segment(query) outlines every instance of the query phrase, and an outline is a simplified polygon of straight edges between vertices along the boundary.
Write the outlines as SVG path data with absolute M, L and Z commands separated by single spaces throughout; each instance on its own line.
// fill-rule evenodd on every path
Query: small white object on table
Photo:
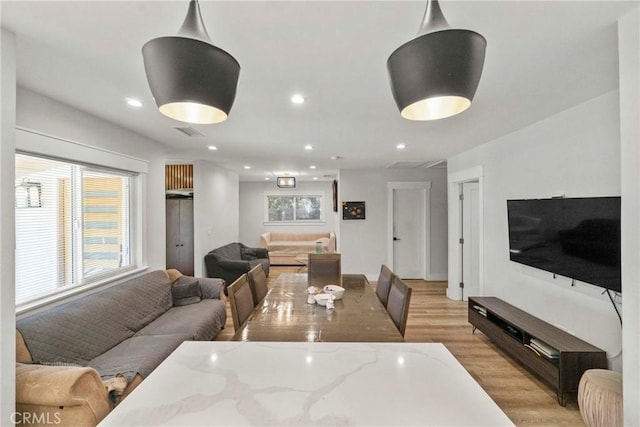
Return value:
M 331 425 L 512 426 L 512 422 L 443 345 L 438 343 L 324 343 L 276 342 L 196 342 L 186 341 L 178 348 L 102 421 L 101 426 L 250 425 Z

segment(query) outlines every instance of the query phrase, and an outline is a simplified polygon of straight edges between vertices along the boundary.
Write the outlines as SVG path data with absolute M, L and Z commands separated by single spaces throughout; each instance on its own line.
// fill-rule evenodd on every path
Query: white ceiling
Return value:
M 188 125 L 162 116 L 155 107 L 145 77 L 141 53 L 142 44 L 153 38 L 177 33 L 187 11 L 187 1 L 1 1 L 2 26 L 17 35 L 18 84 L 166 144 L 173 159 L 208 159 L 238 173 L 242 180 L 261 180 L 273 171 L 299 171 L 304 179 L 332 177 L 339 168 L 381 168 L 393 164 L 426 164 L 446 158 L 513 131 L 618 87 L 616 19 L 638 6 L 638 1 L 441 1 L 441 8 L 452 27 L 476 30 L 488 40 L 483 76 L 471 108 L 456 117 L 431 122 L 410 122 L 400 117 L 390 92 L 385 62 L 395 48 L 417 35 L 426 1 L 200 1 L 203 19 L 214 44 L 232 54 L 241 65 L 238 93 L 228 120 L 218 125 L 190 125 L 205 135 L 191 139 L 173 128 Z M 134 111 L 124 103 L 125 97 L 138 97 L 145 105 Z M 288 98 L 295 92 L 303 93 L 308 102 L 300 106 L 292 105 Z M 402 152 L 395 148 L 399 142 L 408 145 Z M 305 143 L 314 146 L 312 152 L 304 149 Z M 218 146 L 218 151 L 207 150 L 208 145 Z M 342 156 L 343 160 L 331 160 L 330 156 Z

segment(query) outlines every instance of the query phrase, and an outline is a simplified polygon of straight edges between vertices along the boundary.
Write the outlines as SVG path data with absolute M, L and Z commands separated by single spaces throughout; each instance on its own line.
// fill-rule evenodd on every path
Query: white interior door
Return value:
M 426 237 L 425 228 L 425 209 L 426 191 L 422 189 L 402 189 L 394 188 L 393 194 L 393 272 L 402 278 L 415 279 L 425 279 L 425 241 Z
M 479 201 L 479 186 L 478 182 L 468 182 L 462 184 L 462 264 L 462 282 L 464 285 L 462 289 L 463 300 L 467 300 L 468 296 L 476 296 L 480 295 L 479 265 L 479 214 L 480 210 Z

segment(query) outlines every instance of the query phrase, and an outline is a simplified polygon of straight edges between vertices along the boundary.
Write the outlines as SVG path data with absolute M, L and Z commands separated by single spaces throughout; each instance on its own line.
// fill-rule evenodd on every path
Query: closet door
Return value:
M 166 199 L 166 269 L 174 268 L 186 275 L 191 276 L 194 274 L 193 223 L 193 199 Z

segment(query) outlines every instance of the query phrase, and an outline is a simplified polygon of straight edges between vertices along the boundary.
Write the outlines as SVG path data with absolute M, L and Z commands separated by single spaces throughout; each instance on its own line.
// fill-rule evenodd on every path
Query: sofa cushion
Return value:
M 178 270 L 176 269 L 166 269 L 165 272 L 169 279 L 172 283 L 174 282 L 182 276 L 184 275 Z
M 188 305 L 200 302 L 202 298 L 201 290 L 199 282 L 197 279 L 185 276 L 180 276 L 173 284 L 171 288 L 173 303 L 174 306 L 181 306 Z
M 150 374 L 160 363 L 184 341 L 190 339 L 191 333 L 178 333 L 163 335 L 139 335 L 131 337 L 90 361 L 88 365 L 98 371 L 103 380 L 121 374 L 130 382 L 138 372 L 143 378 Z
M 244 247 L 245 248 L 241 248 L 241 255 L 243 260 L 254 260 L 258 259 L 256 248 Z
M 226 321 L 226 308 L 224 303 L 218 299 L 203 299 L 200 303 L 196 304 L 178 307 L 173 307 L 153 322 L 138 332 L 136 336 L 143 335 L 189 334 L 188 340 L 212 340 L 224 326 Z
M 330 232 L 307 233 L 291 232 L 271 232 L 270 237 L 270 242 L 277 241 L 314 241 L 319 238 L 323 237 L 330 238 Z
M 199 282 L 203 299 L 220 299 L 224 298 L 225 281 L 221 279 L 217 278 L 199 278 Z
M 275 253 L 291 253 L 300 254 L 304 253 L 315 252 L 316 245 L 315 241 L 275 241 L 270 243 L 269 248 L 269 252 L 271 256 Z
M 162 314 L 172 306 L 170 287 L 171 283 L 164 271 L 159 270 L 142 275 L 106 289 L 18 320 L 16 326 L 21 333 L 34 361 L 55 361 L 72 362 L 84 365 L 93 359 L 131 336 Z

